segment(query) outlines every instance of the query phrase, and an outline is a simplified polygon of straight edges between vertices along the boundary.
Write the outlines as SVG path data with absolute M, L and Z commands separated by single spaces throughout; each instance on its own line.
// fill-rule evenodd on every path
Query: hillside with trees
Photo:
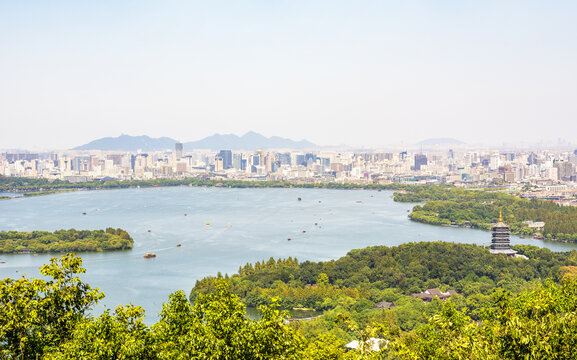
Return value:
M 330 334 L 340 341 L 345 342 L 358 338 L 360 331 L 373 322 L 383 321 L 383 316 L 395 331 L 411 331 L 426 323 L 428 316 L 441 309 L 441 302 L 437 301 L 427 304 L 410 296 L 428 289 L 454 290 L 459 294 L 452 297 L 455 304 L 473 319 L 480 320 L 483 309 L 491 300 L 492 293 L 496 288 L 515 293 L 541 284 L 541 279 L 557 277 L 561 270 L 577 265 L 577 251 L 560 253 L 527 245 L 514 246 L 516 250 L 528 256 L 529 260 L 491 255 L 486 248 L 474 245 L 437 242 L 406 243 L 395 247 L 377 246 L 350 251 L 345 257 L 325 262 L 299 262 L 293 258 L 264 261 L 241 266 L 237 274 L 204 278 L 197 282 L 190 295 L 192 302 L 200 295 L 214 292 L 215 280 L 221 279 L 228 283 L 230 291 L 236 294 L 249 308 L 276 303 L 282 309 L 290 310 L 303 308 L 317 310 L 323 315 L 311 321 L 292 323 L 308 337 L 324 333 Z M 385 312 L 376 306 L 383 301 L 394 303 L 395 307 Z
M 43 231 L 20 232 L 16 231 L 0 231 L 0 253 L 36 253 L 69 252 L 104 251 L 113 250 L 125 250 L 133 248 L 133 239 L 125 230 L 121 229 L 108 228 L 105 230 L 78 230 L 74 229 L 64 230 L 58 230 L 53 232 Z
M 561 206 L 551 201 L 534 199 L 525 199 L 515 196 L 499 192 L 479 191 L 462 189 L 449 186 L 414 186 L 394 194 L 395 201 L 402 202 L 417 202 L 426 203 L 422 205 L 416 205 L 409 216 L 411 220 L 434 225 L 445 225 L 466 226 L 488 230 L 491 228 L 491 224 L 497 221 L 500 211 L 502 211 L 504 221 L 509 224 L 513 233 L 526 236 L 534 235 L 538 230 L 545 239 L 572 242 L 577 242 L 577 208 L 568 206 Z M 544 222 L 546 226 L 541 230 L 529 227 L 527 222 Z
M 164 305 L 157 322 L 149 326 L 144 321 L 145 310 L 136 304 L 121 305 L 98 316 L 91 315 L 91 309 L 105 294 L 83 282 L 78 275 L 85 272 L 81 258 L 69 253 L 40 268 L 42 279 L 24 277 L 0 280 L 0 358 L 12 359 L 297 359 L 371 360 L 376 359 L 573 359 L 577 338 L 577 283 L 574 265 L 559 267 L 563 275 L 554 280 L 534 281 L 528 287 L 511 292 L 504 287 L 476 286 L 480 292 L 465 297 L 453 295 L 446 303 L 435 299 L 427 304 L 419 299 L 397 299 L 399 309 L 412 300 L 426 319 L 412 330 L 404 330 L 397 325 L 397 320 L 411 312 L 382 309 L 372 314 L 366 314 L 366 307 L 342 297 L 338 307 L 322 317 L 326 328 L 321 327 L 316 320 L 286 323 L 288 312 L 278 310 L 276 300 L 259 308 L 259 319 L 247 318 L 245 306 L 238 296 L 232 292 L 230 282 L 222 278 L 213 280 L 211 292 L 199 293 L 191 303 L 182 291 L 173 292 Z M 574 264 L 574 252 L 558 256 L 529 247 L 525 249 L 543 262 Z M 357 350 L 346 351 L 342 346 L 342 333 L 352 333 L 361 345 Z M 489 294 L 479 304 L 476 318 L 471 315 L 467 301 L 478 294 Z M 386 340 L 379 350 L 370 350 L 369 339 L 374 337 Z M 452 263 L 456 252 L 439 256 L 439 262 Z M 488 282 L 469 275 L 465 277 L 464 284 Z M 455 279 L 462 277 L 465 267 L 457 271 Z M 366 249 L 355 252 L 357 256 L 372 250 Z M 340 311 L 347 307 L 354 307 L 354 312 Z M 360 262 L 366 267 L 372 257 Z M 514 267 L 506 263 L 504 273 Z M 399 254 L 399 262 L 407 256 Z

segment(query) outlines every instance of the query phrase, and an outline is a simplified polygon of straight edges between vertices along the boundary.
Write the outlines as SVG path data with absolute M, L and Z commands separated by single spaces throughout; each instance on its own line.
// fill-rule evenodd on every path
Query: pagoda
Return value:
M 504 254 L 510 256 L 515 256 L 516 252 L 510 248 L 510 230 L 508 225 L 503 222 L 502 214 L 500 210 L 499 221 L 493 226 L 492 231 L 492 239 L 490 249 L 490 254 Z

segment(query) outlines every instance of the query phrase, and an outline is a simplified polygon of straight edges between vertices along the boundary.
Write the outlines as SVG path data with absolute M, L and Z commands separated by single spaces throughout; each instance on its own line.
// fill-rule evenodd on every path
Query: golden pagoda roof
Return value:
M 510 227 L 505 223 L 503 222 L 502 211 L 500 211 L 498 222 L 494 224 L 494 227 Z

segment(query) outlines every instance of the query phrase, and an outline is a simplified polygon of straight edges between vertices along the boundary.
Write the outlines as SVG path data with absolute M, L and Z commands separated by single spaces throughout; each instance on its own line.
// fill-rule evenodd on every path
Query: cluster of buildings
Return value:
M 226 150 L 214 151 L 206 150 L 184 151 L 182 144 L 176 143 L 174 150 L 155 152 L 68 151 L 55 153 L 6 152 L 0 155 L 0 175 L 82 181 L 107 178 L 128 179 L 175 178 L 194 176 L 244 180 L 273 180 L 357 183 L 448 183 L 459 185 L 529 187 L 543 191 L 538 197 L 552 197 L 555 201 L 567 198 L 562 192 L 572 192 L 577 181 L 577 151 L 526 151 L 520 152 L 453 150 L 443 151 L 383 152 L 329 151 L 236 151 Z

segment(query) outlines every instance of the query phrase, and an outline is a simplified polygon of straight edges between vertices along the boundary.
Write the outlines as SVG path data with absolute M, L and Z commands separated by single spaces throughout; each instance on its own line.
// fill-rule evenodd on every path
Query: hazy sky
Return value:
M 278 135 L 298 140 L 305 138 L 320 145 L 341 144 L 372 146 L 413 143 L 430 137 L 452 137 L 469 142 L 538 141 L 563 139 L 577 143 L 577 1 L 485 0 L 307 1 L 143 1 L 22 1 L 0 0 L 0 148 L 69 148 L 103 136 L 133 135 L 168 136 L 187 142 L 217 133 L 243 134 L 251 129 L 267 136 Z

